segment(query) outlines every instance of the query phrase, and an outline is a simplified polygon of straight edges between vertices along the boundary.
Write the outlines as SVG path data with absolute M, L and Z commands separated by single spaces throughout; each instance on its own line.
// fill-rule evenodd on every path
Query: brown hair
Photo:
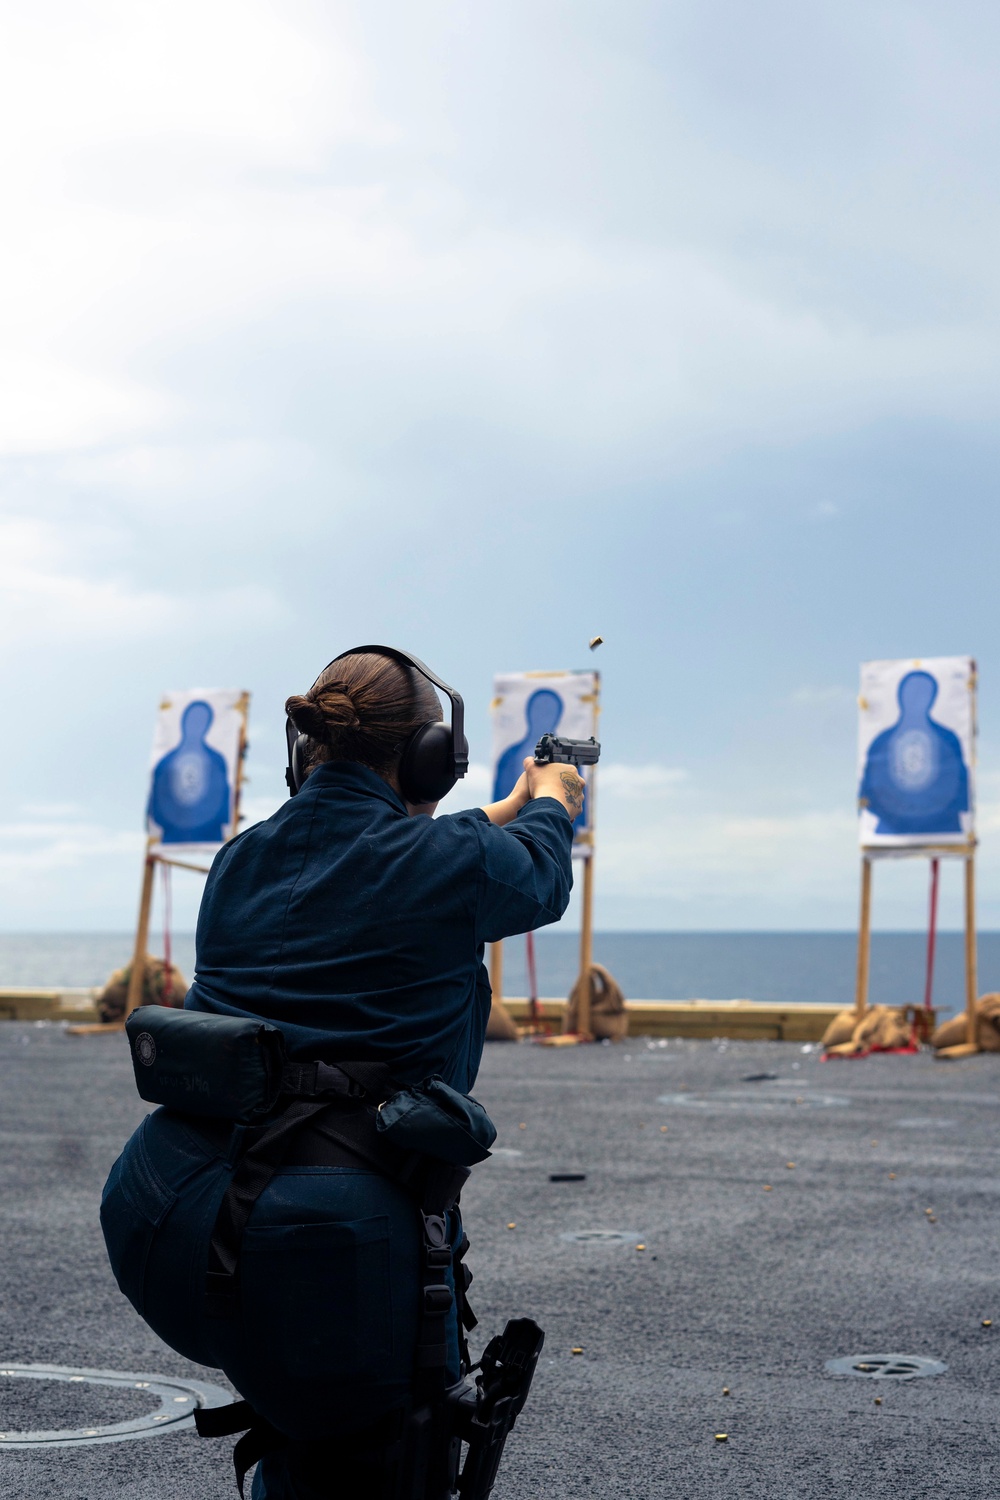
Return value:
M 286 700 L 285 709 L 297 729 L 311 740 L 304 759 L 307 774 L 323 762 L 334 760 L 356 761 L 384 776 L 394 771 L 407 738 L 421 723 L 442 718 L 441 706 L 430 683 L 412 668 L 374 653 L 349 654 L 330 664 L 304 696 L 294 695 Z

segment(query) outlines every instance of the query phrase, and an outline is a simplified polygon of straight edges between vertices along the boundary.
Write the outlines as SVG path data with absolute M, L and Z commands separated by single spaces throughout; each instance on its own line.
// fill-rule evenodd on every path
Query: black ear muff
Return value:
M 290 719 L 286 719 L 286 737 L 288 752 L 288 762 L 285 773 L 285 779 L 291 796 L 295 796 L 300 791 L 305 779 L 305 757 L 309 742 L 308 737 L 298 731 Z
M 406 801 L 413 804 L 439 801 L 452 789 L 458 779 L 456 775 L 452 728 L 442 722 L 432 721 L 420 726 L 410 737 L 405 746 L 397 773 L 401 791 Z

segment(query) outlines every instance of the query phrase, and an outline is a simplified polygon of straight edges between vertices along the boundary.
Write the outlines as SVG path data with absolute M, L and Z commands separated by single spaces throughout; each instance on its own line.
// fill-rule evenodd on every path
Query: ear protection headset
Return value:
M 435 720 L 425 721 L 411 733 L 404 744 L 397 775 L 403 798 L 412 804 L 439 801 L 468 770 L 468 747 L 464 732 L 464 705 L 461 695 L 437 676 L 420 660 L 407 652 L 379 645 L 364 645 L 342 653 L 327 665 L 320 677 L 337 661 L 356 654 L 371 653 L 387 657 L 418 672 L 449 698 L 451 706 L 451 725 Z M 291 797 L 295 796 L 305 782 L 305 759 L 310 737 L 300 733 L 289 716 L 285 725 L 288 754 L 288 764 L 285 775 Z

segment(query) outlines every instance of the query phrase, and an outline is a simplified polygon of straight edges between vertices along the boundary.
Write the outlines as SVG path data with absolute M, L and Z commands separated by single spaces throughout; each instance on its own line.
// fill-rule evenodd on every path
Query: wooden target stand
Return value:
M 923 845 L 912 850 L 874 848 L 870 846 L 862 848 L 860 915 L 856 978 L 855 1011 L 859 1022 L 867 1012 L 870 968 L 872 878 L 874 862 L 909 857 L 925 857 L 934 861 L 945 858 L 958 859 L 964 862 L 964 933 L 966 1042 L 940 1050 L 938 1056 L 948 1058 L 967 1056 L 978 1052 L 978 975 L 975 906 L 975 861 L 976 839 L 970 838 L 967 844 Z
M 125 1009 L 125 1016 L 141 1005 L 148 953 L 149 928 L 157 866 L 182 869 L 207 876 L 209 867 L 164 854 L 158 838 L 150 835 L 146 842 L 138 916 Z M 243 693 L 235 705 L 241 721 L 234 782 L 230 840 L 239 830 L 241 793 L 244 779 L 244 764 L 247 747 L 247 729 L 249 706 L 249 693 Z M 120 1032 L 124 1029 L 124 1020 L 107 1023 L 88 1023 L 69 1028 L 74 1035 Z
M 156 865 L 187 870 L 207 876 L 208 867 L 172 857 L 160 852 L 158 839 L 152 836 L 147 839 L 138 919 L 126 1005 L 126 1015 L 141 1004 L 148 951 L 148 938 Z M 241 793 L 244 779 L 244 763 L 247 747 L 247 728 L 249 705 L 249 693 L 243 693 L 235 705 L 241 721 L 235 771 L 230 840 L 239 830 Z

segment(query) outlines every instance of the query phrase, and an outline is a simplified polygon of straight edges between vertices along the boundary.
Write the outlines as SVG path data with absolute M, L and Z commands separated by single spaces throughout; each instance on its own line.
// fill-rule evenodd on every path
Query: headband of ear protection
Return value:
M 343 652 L 325 667 L 320 677 L 337 661 L 349 656 L 367 653 L 382 655 L 417 671 L 449 698 L 451 706 L 451 725 L 435 720 L 426 721 L 415 729 L 405 741 L 397 774 L 403 798 L 411 804 L 439 801 L 468 770 L 468 747 L 464 732 L 464 705 L 461 695 L 436 675 L 419 659 L 403 650 L 379 645 L 365 645 Z M 291 718 L 287 717 L 285 726 L 288 751 L 288 764 L 285 775 L 291 797 L 296 795 L 305 780 L 305 758 L 310 738 L 298 731 Z

